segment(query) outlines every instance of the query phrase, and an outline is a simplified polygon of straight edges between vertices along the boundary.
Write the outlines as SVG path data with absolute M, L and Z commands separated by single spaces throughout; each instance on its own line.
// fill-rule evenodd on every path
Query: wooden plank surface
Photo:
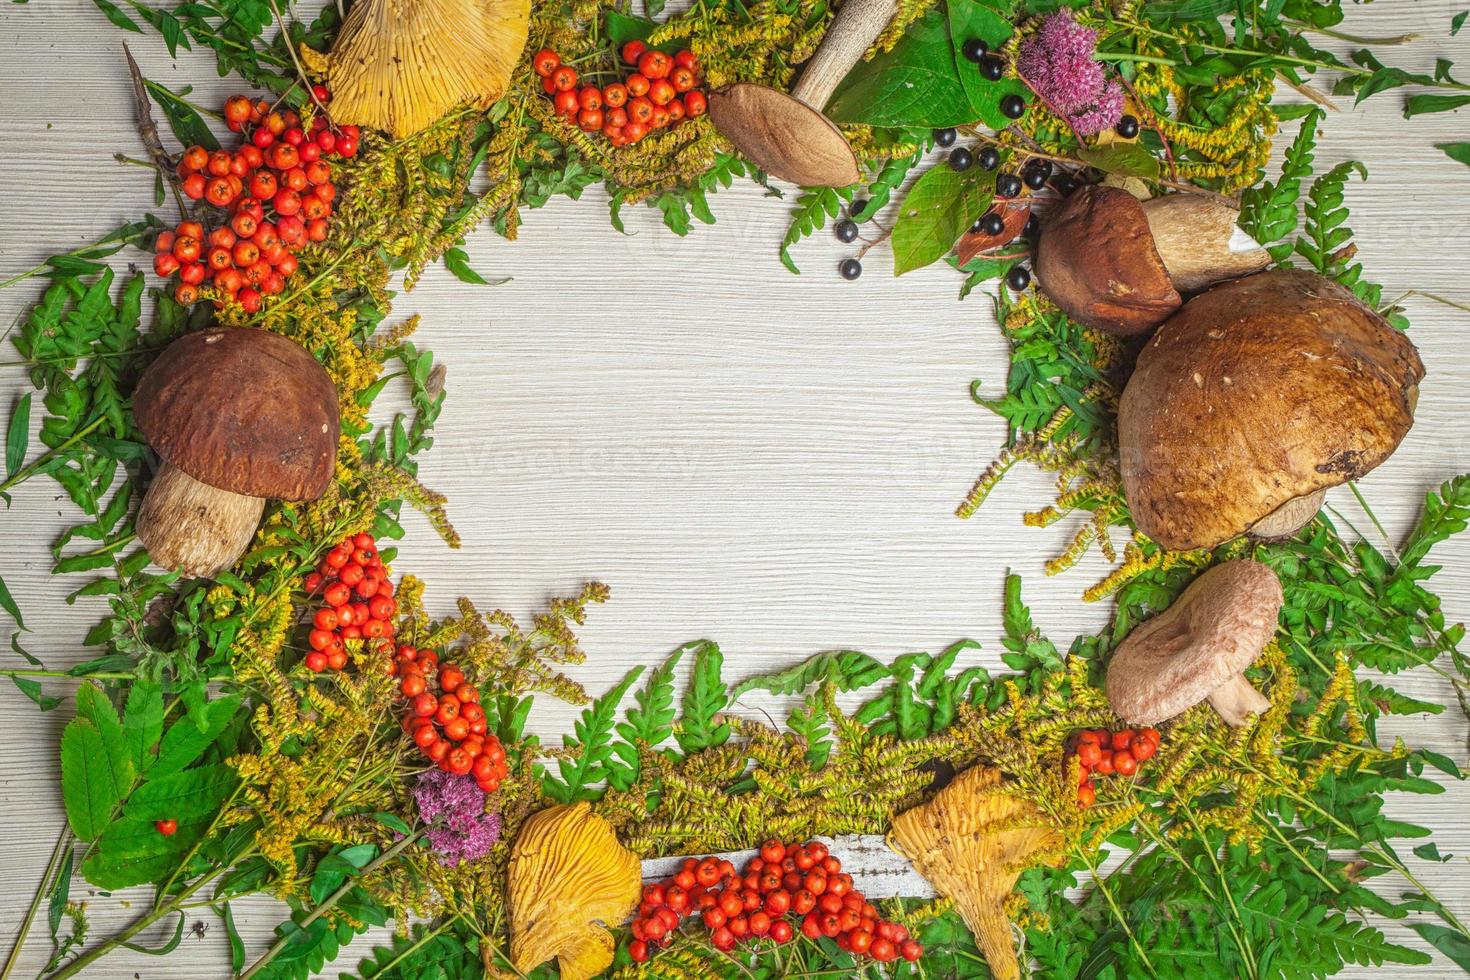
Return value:
M 747 184 L 713 199 L 719 223 L 676 239 L 644 208 L 626 209 L 627 237 L 610 229 L 600 192 L 528 213 L 517 244 L 482 231 L 466 247 L 477 270 L 512 281 L 495 289 L 465 285 L 438 268 L 394 312 L 425 316 L 419 339 L 449 365 L 449 398 L 422 478 L 446 493 L 465 548 L 451 552 L 414 516 L 398 567 L 428 579 L 432 608 L 446 612 L 460 594 L 525 615 L 591 577 L 613 586 L 613 602 L 593 611 L 583 635 L 591 658 L 575 675 L 598 692 L 636 663 L 653 664 L 678 643 L 704 636 L 721 642 L 732 675 L 771 669 L 832 647 L 858 647 L 882 658 L 971 636 L 986 645 L 979 661 L 997 666 L 1001 585 L 1007 568 L 1022 572 L 1037 622 L 1059 643 L 1105 622 L 1107 608 L 1082 604 L 1079 593 L 1105 571 L 1100 559 L 1050 580 L 1041 565 L 1063 547 L 1073 527 L 1024 528 L 1019 515 L 1049 499 L 1047 479 L 1019 469 L 969 523 L 951 513 L 1004 435 L 999 421 L 968 398 L 971 379 L 1000 391 L 1005 353 L 984 296 L 957 302 L 958 277 L 941 265 L 894 280 L 886 253 L 874 250 L 858 283 L 841 282 L 834 265 L 851 251 L 824 233 L 795 250 L 805 274 L 791 277 L 775 260 L 789 205 Z M 151 206 L 151 181 L 111 156 L 137 152 L 118 32 L 85 0 L 0 4 L 0 188 L 0 280 L 141 214 Z M 1470 172 L 1431 146 L 1466 134 L 1464 112 L 1404 122 L 1392 94 L 1329 117 L 1317 158 L 1323 167 L 1350 157 L 1366 161 L 1373 179 L 1348 191 L 1362 261 L 1391 297 L 1414 288 L 1469 303 Z M 1426 489 L 1470 467 L 1470 354 L 1464 313 L 1415 295 L 1405 301 L 1427 366 L 1417 425 L 1397 455 L 1360 486 L 1391 535 L 1406 533 Z M 8 686 L 0 695 L 0 944 L 8 945 L 63 822 L 57 779 L 58 738 L 71 706 L 43 716 Z M 99 613 L 96 603 L 63 601 L 75 584 L 48 576 L 48 549 L 68 506 L 40 481 L 24 486 L 0 521 L 0 567 L 32 629 L 25 646 L 57 668 L 86 658 L 80 639 Z M 1398 64 L 1423 71 L 1440 55 L 1470 63 L 1470 42 L 1446 36 L 1458 3 L 1427 0 L 1352 8 L 1347 29 L 1374 37 L 1419 31 L 1424 41 L 1390 53 Z M 1391 800 L 1390 811 L 1433 827 L 1451 865 L 1412 864 L 1462 915 L 1470 906 L 1463 854 L 1470 853 L 1470 786 L 1449 783 L 1443 796 Z M 91 977 L 199 978 L 228 973 L 222 926 L 215 927 L 162 960 L 125 952 L 104 960 Z M 155 36 L 132 42 L 146 73 L 213 105 L 237 87 L 216 77 L 211 58 L 187 54 L 172 64 Z M 1384 724 L 1384 731 L 1466 761 L 1466 721 L 1454 711 Z M 1470 619 L 1470 538 L 1442 548 L 1436 585 L 1451 620 Z M 144 891 L 102 897 L 77 881 L 99 937 L 137 913 Z M 237 903 L 236 914 L 252 950 L 261 950 L 281 910 L 264 899 Z M 549 739 L 570 727 L 572 710 L 542 701 L 531 726 Z M 1429 672 L 1400 681 L 1404 692 L 1448 704 L 1450 688 Z M 26 285 L 0 293 L 0 322 L 9 325 L 38 292 Z M 17 975 L 31 975 L 45 959 L 45 939 L 36 935 Z M 9 365 L 0 374 L 6 412 L 24 383 Z M 1333 492 L 1329 503 L 1366 528 L 1350 493 Z M 1413 976 L 1457 975 L 1443 958 Z M 1417 942 L 1403 927 L 1389 926 L 1394 939 Z

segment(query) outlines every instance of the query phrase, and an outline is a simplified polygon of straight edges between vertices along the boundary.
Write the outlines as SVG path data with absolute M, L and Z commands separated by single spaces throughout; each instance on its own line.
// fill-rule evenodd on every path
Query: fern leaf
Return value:
M 600 795 L 596 787 L 608 778 L 608 763 L 612 756 L 612 738 L 617 708 L 626 692 L 642 673 L 644 668 L 640 665 L 632 669 L 615 687 L 584 710 L 574 726 L 574 734 L 563 735 L 564 748 L 578 750 L 572 757 L 558 759 L 558 767 L 563 781 L 558 781 L 548 774 L 543 778 L 543 786 L 548 796 L 563 804 L 595 798 Z
M 706 641 L 696 646 L 692 678 L 684 696 L 682 715 L 675 730 L 675 737 L 683 752 L 692 753 L 723 744 L 730 737 L 730 726 L 716 718 L 730 702 L 729 692 L 721 677 L 723 656 L 716 644 Z

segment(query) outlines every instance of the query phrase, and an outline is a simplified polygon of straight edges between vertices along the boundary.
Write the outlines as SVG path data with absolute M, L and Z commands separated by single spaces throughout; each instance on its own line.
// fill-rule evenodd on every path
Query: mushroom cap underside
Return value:
M 337 393 L 330 376 L 307 350 L 285 336 L 254 328 L 215 328 L 187 334 L 170 344 L 141 377 L 133 396 L 133 410 L 139 427 L 162 458 L 201 483 L 238 494 L 288 500 L 313 500 L 325 492 L 333 476 L 339 429 Z
M 1154 724 L 1172 717 L 1205 700 L 1212 692 L 1241 673 L 1255 661 L 1275 634 L 1284 592 L 1274 571 L 1262 563 L 1242 558 L 1214 566 L 1198 577 L 1165 611 L 1136 627 L 1119 646 L 1108 665 L 1105 690 L 1116 714 L 1131 724 Z
M 529 29 L 530 0 L 360 0 L 350 11 L 328 58 L 326 76 L 333 98 L 330 108 L 334 120 L 386 131 L 398 139 L 424 129 L 457 104 L 468 102 L 484 107 L 503 95 L 523 50 Z
M 1134 336 L 1148 332 L 1179 308 L 1182 301 L 1158 252 L 1142 203 L 1121 188 L 1093 185 L 1075 192 L 1047 218 L 1037 249 L 1035 271 L 1040 287 L 1058 307 L 1079 323 L 1122 336 Z
M 1288 501 L 1362 476 L 1388 458 L 1412 426 L 1414 393 L 1425 370 L 1412 343 L 1342 286 L 1302 270 L 1278 269 L 1222 284 L 1191 300 L 1145 345 L 1119 404 L 1119 437 L 1122 477 L 1132 515 L 1140 531 L 1170 550 L 1212 547 L 1244 532 Z
M 804 187 L 845 187 L 862 180 L 856 155 L 838 127 L 822 113 L 798 99 L 770 87 L 754 83 L 735 83 L 712 93 L 709 98 L 709 115 L 717 130 L 732 142 L 738 151 L 771 175 Z

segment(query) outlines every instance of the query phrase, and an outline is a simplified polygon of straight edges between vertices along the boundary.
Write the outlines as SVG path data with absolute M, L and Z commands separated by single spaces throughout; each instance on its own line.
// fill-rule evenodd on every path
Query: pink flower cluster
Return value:
M 444 772 L 436 768 L 424 772 L 419 778 L 413 791 L 421 819 L 430 826 L 425 835 L 444 865 L 454 866 L 463 861 L 478 859 L 488 854 L 499 840 L 501 823 L 499 813 L 485 813 L 486 796 L 472 777 Z
M 1093 135 L 1115 125 L 1122 116 L 1124 94 L 1120 83 L 1106 77 L 1103 65 L 1094 59 L 1097 32 L 1077 24 L 1068 11 L 1059 11 L 1046 18 L 1040 29 L 1021 43 L 1017 59 L 1017 70 L 1044 101 L 1054 110 L 1062 114 L 1079 135 Z

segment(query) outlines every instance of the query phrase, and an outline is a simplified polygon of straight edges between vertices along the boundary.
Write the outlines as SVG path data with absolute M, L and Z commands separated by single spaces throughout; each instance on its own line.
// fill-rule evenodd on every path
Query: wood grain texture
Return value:
M 793 278 L 775 260 L 789 205 L 748 184 L 715 198 L 719 224 L 676 239 L 645 209 L 625 209 L 629 236 L 611 230 L 600 193 L 527 214 L 518 244 L 481 232 L 466 245 L 476 269 L 513 280 L 493 289 L 463 285 L 438 268 L 394 312 L 424 314 L 419 340 L 449 364 L 449 399 L 422 478 L 448 493 L 465 548 L 447 551 L 423 520 L 410 516 L 399 568 L 427 578 L 433 610 L 445 613 L 460 594 L 525 615 L 591 577 L 613 585 L 613 602 L 593 611 L 583 635 L 592 658 L 575 675 L 598 692 L 636 663 L 653 664 L 679 643 L 702 636 L 720 641 L 734 675 L 782 666 L 824 649 L 853 646 L 883 657 L 972 637 L 985 643 L 984 663 L 997 667 L 1001 585 L 1007 568 L 1023 573 L 1037 622 L 1059 642 L 1104 623 L 1107 608 L 1082 604 L 1079 593 L 1105 571 L 1100 558 L 1050 581 L 1041 565 L 1063 547 L 1073 528 L 1028 529 L 1019 516 L 1050 496 L 1043 476 L 1019 469 L 969 523 L 951 513 L 1003 437 L 999 420 L 969 400 L 972 378 L 993 394 L 1003 384 L 1004 346 L 983 296 L 957 303 L 958 277 L 941 265 L 893 280 L 887 252 L 874 250 L 858 283 L 841 282 L 834 265 L 852 251 L 823 234 L 795 250 L 805 274 Z M 152 182 L 111 155 L 137 152 L 118 32 L 85 0 L 0 4 L 0 90 L 7 96 L 0 142 L 0 280 L 150 209 Z M 1464 136 L 1464 113 L 1403 122 L 1395 94 L 1328 118 L 1317 160 L 1364 159 L 1374 178 L 1348 190 L 1363 263 L 1391 297 L 1413 287 L 1470 303 L 1463 270 L 1470 240 L 1470 173 L 1431 145 Z M 1426 489 L 1470 467 L 1470 354 L 1463 313 L 1414 295 L 1406 303 L 1427 368 L 1416 425 L 1397 455 L 1360 486 L 1392 537 L 1406 533 Z M 0 695 L 0 836 L 0 944 L 6 949 L 63 820 L 57 783 L 57 742 L 71 705 L 44 716 L 8 686 Z M 88 658 L 79 641 L 100 611 L 94 600 L 63 601 L 77 584 L 48 576 L 48 548 L 70 505 L 47 483 L 26 484 L 0 522 L 0 567 L 33 629 L 23 642 L 55 668 Z M 1455 2 L 1354 5 L 1346 29 L 1374 36 L 1421 32 L 1424 42 L 1388 52 L 1395 63 L 1423 70 L 1439 55 L 1470 62 L 1469 35 L 1446 37 Z M 1441 850 L 1463 856 L 1451 865 L 1412 864 L 1462 914 L 1470 905 L 1462 861 L 1470 846 L 1470 785 L 1450 784 L 1442 796 L 1391 799 L 1389 811 L 1435 828 Z M 201 909 L 213 929 L 161 961 L 126 952 L 106 958 L 89 977 L 216 978 L 229 970 L 222 927 Z M 186 54 L 175 65 L 154 36 L 131 44 L 146 73 L 213 105 L 237 87 L 216 77 L 211 57 Z M 1455 712 L 1386 723 L 1381 729 L 1466 762 L 1466 722 Z M 1470 618 L 1470 536 L 1440 550 L 1436 588 L 1452 621 Z M 115 930 L 149 898 L 143 889 L 104 898 L 78 880 L 98 937 Z M 251 950 L 260 951 L 282 910 L 265 899 L 235 903 Z M 569 728 L 573 710 L 542 701 L 532 724 L 546 738 Z M 1450 689 L 1429 672 L 1400 680 L 1405 693 L 1448 704 Z M 9 324 L 39 292 L 27 285 L 0 293 L 0 321 Z M 34 935 L 17 976 L 30 976 L 44 960 L 45 938 Z M 1328 499 L 1355 526 L 1370 527 L 1346 490 Z M 25 386 L 20 372 L 0 368 L 5 411 Z M 1415 977 L 1458 975 L 1443 958 Z M 1393 938 L 1417 943 L 1404 927 L 1389 925 Z

